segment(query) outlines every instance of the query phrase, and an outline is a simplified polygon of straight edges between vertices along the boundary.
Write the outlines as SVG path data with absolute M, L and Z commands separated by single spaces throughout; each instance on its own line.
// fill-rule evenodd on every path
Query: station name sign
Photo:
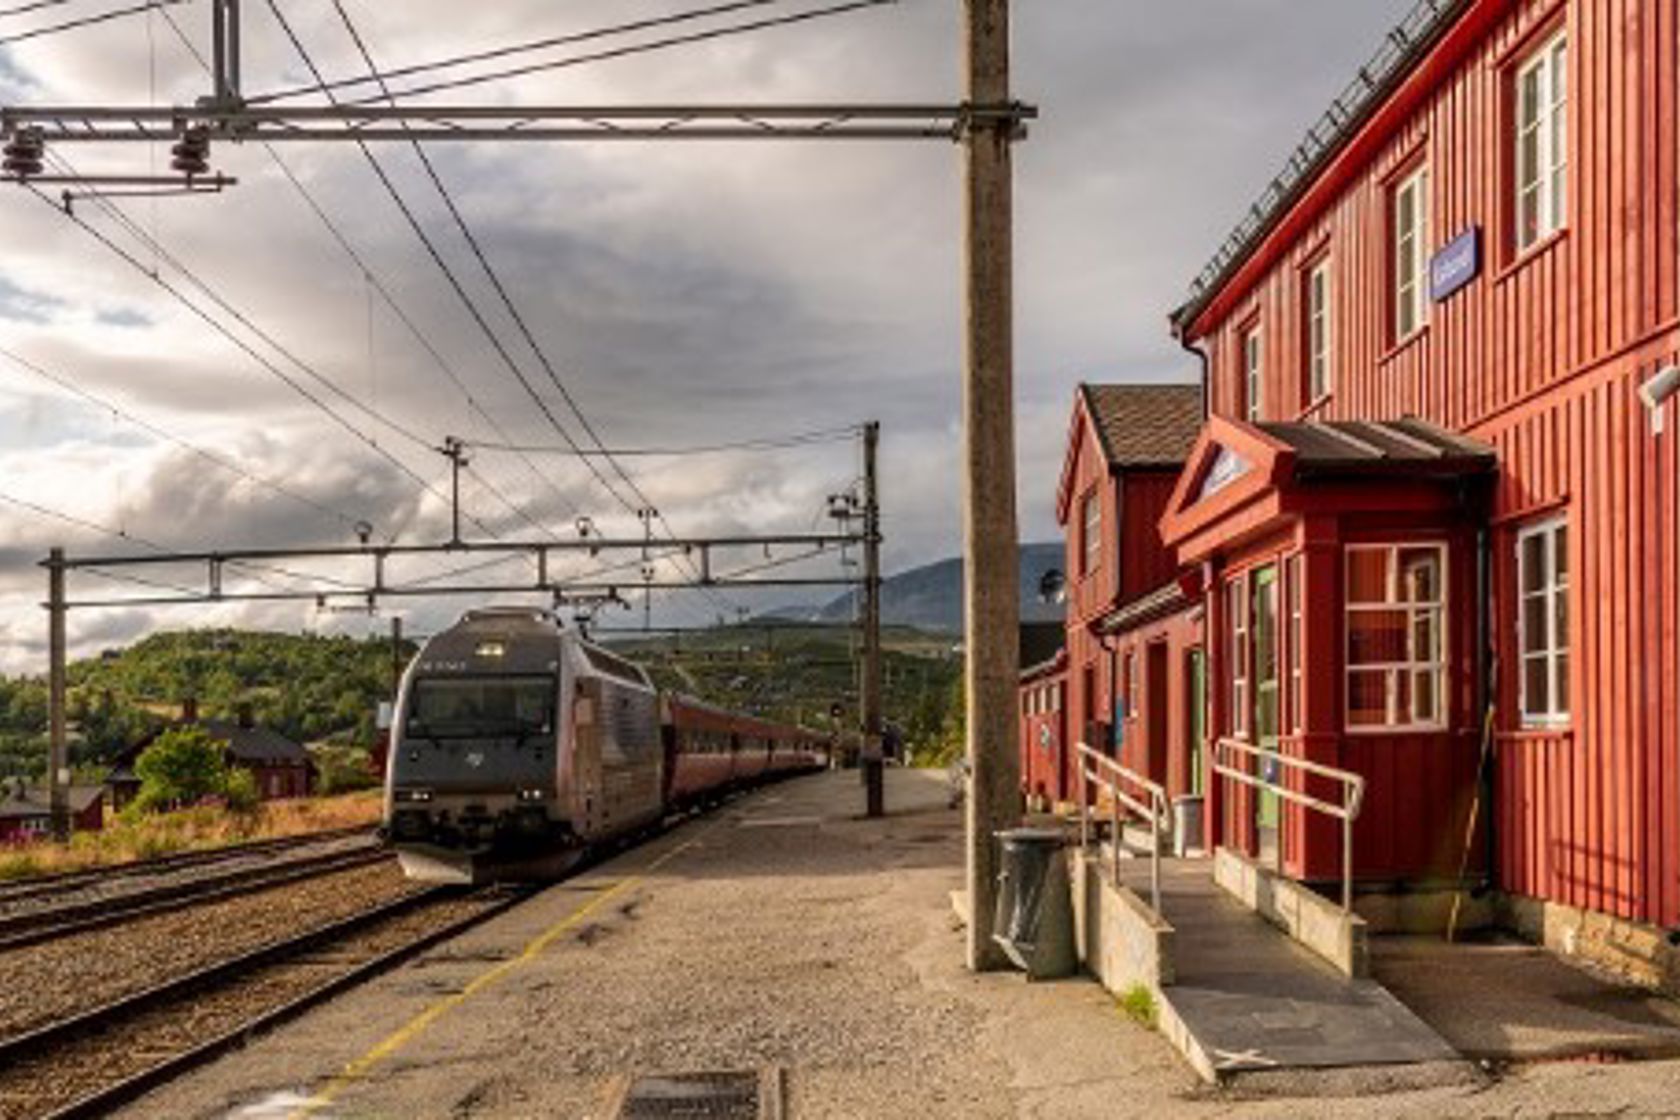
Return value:
M 1430 266 L 1431 298 L 1435 302 L 1442 302 L 1472 282 L 1480 273 L 1482 265 L 1481 254 L 1481 226 L 1472 226 L 1456 237 L 1433 256 Z

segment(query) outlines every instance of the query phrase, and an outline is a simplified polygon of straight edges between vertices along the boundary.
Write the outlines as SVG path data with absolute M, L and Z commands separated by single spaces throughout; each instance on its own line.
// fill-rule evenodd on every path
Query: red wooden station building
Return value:
M 1075 765 L 1032 759 L 1041 724 L 1059 722 L 1059 740 L 1097 743 L 1202 811 L 1185 846 L 1226 847 L 1294 879 L 1326 884 L 1340 877 L 1344 845 L 1336 822 L 1214 774 L 1221 739 L 1357 773 L 1367 788 L 1354 828 L 1353 876 L 1365 891 L 1487 884 L 1523 924 L 1558 913 L 1616 918 L 1638 927 L 1680 927 L 1680 501 L 1680 410 L 1672 393 L 1680 358 L 1680 0 L 1434 0 L 1420 4 L 1311 133 L 1172 316 L 1176 337 L 1205 360 L 1206 413 L 1199 388 L 1083 387 L 1056 506 L 1067 532 L 1070 592 L 1065 653 L 1023 679 L 1023 772 L 1048 800 L 1069 800 Z M 1175 401 L 1172 415 L 1144 413 L 1143 399 Z M 1300 789 L 1329 798 L 1331 785 L 1299 776 Z

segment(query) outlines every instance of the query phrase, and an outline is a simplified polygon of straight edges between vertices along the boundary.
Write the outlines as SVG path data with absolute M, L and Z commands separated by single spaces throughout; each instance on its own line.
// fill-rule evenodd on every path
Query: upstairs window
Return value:
M 1347 549 L 1346 608 L 1346 719 L 1349 729 L 1437 729 L 1444 724 L 1446 591 L 1445 586 L 1445 547 L 1437 544 L 1415 545 L 1355 545 Z
M 1517 539 L 1518 594 L 1518 644 L 1520 651 L 1520 709 L 1525 724 L 1542 726 L 1567 722 L 1570 711 L 1569 677 L 1568 534 L 1566 519 L 1559 518 L 1522 530 Z
M 1245 416 L 1251 422 L 1260 420 L 1263 403 L 1262 396 L 1263 392 L 1262 341 L 1259 328 L 1253 328 L 1244 334 L 1242 343 L 1245 395 Z
M 1095 487 L 1082 498 L 1081 514 L 1082 536 L 1082 574 L 1088 575 L 1096 571 L 1100 565 L 1101 555 L 1101 508 L 1099 491 Z
M 1428 170 L 1424 167 L 1410 175 L 1395 188 L 1392 199 L 1394 332 L 1396 342 L 1404 340 L 1423 327 L 1427 321 L 1428 223 Z
M 1330 394 L 1333 385 L 1331 361 L 1331 281 L 1329 260 L 1322 260 L 1310 269 L 1306 281 L 1306 326 L 1307 398 L 1309 404 L 1322 399 Z
M 1516 134 L 1515 138 L 1516 242 L 1518 252 L 1528 249 L 1565 226 L 1567 154 L 1567 37 L 1560 32 L 1534 53 L 1517 71 L 1515 84 Z

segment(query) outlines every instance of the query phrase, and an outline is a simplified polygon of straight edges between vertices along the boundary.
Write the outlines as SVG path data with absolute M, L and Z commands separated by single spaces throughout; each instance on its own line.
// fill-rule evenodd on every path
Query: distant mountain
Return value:
M 963 621 L 963 561 L 959 558 L 950 558 L 890 576 L 882 584 L 882 624 L 909 627 L 941 633 L 961 633 Z M 1060 542 L 1040 542 L 1020 546 L 1020 605 L 1022 622 L 1059 621 L 1063 616 L 1063 606 L 1040 602 L 1038 590 L 1040 579 L 1046 570 L 1064 567 L 1064 545 Z M 856 609 L 850 591 L 817 610 L 815 617 L 823 621 L 843 621 L 852 618 Z M 779 618 L 811 620 L 811 609 L 794 607 L 771 613 Z

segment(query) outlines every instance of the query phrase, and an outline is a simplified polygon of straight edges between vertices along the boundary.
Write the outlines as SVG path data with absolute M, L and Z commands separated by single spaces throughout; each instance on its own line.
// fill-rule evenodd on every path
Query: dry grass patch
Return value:
M 381 791 L 369 790 L 327 797 L 264 802 L 254 812 L 240 813 L 218 806 L 198 806 L 173 812 L 145 816 L 135 820 L 109 819 L 104 831 L 76 834 L 69 845 L 61 846 L 46 841 L 0 852 L 0 881 L 113 865 L 187 851 L 208 850 L 237 844 L 361 826 L 371 827 L 380 819 Z

